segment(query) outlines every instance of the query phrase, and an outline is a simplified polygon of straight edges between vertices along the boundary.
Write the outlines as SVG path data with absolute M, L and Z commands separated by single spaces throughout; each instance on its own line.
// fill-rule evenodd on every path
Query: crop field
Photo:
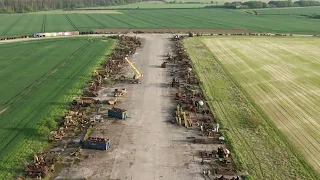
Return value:
M 115 6 L 106 6 L 96 7 L 78 8 L 81 9 L 137 9 L 135 8 L 144 9 L 167 9 L 192 8 L 201 8 L 208 5 L 212 5 L 210 4 L 193 3 L 179 4 L 171 4 L 159 2 L 150 3 L 146 2 L 142 2 L 138 3 L 130 4 Z
M 320 54 L 318 50 L 320 46 L 320 39 L 312 38 L 270 38 L 262 37 L 258 38 L 246 37 L 220 37 L 218 38 L 191 38 L 184 41 L 186 47 L 191 57 L 195 69 L 201 81 L 207 99 L 210 99 L 209 105 L 222 125 L 229 130 L 225 133 L 229 140 L 234 152 L 233 156 L 239 168 L 247 170 L 254 179 L 319 179 L 320 167 L 320 130 L 320 111 L 319 107 L 320 101 L 320 73 Z
M 10 179 L 14 176 L 13 172 L 18 172 L 23 166 L 27 158 L 33 155 L 33 152 L 38 152 L 47 145 L 47 137 L 56 124 L 55 120 L 59 119 L 66 109 L 74 96 L 80 93 L 83 86 L 90 76 L 91 69 L 102 61 L 108 50 L 114 45 L 113 40 L 97 38 L 89 40 L 85 38 L 66 38 L 62 39 L 30 41 L 15 43 L 8 43 L 0 44 L 0 126 L 0 179 Z
M 256 10 L 259 14 L 266 15 L 305 15 L 320 14 L 320 7 L 306 7 L 302 8 L 284 8 L 266 9 L 262 9 Z
M 27 14 L 120 14 L 122 13 L 116 10 L 69 10 L 71 11 L 63 10 L 54 10 L 50 11 L 43 11 L 31 12 Z
M 287 33 L 310 34 L 320 34 L 320 30 L 319 26 L 320 20 L 296 15 L 289 16 L 287 15 L 260 15 L 256 16 L 240 10 L 216 9 L 197 9 L 170 9 L 148 10 L 121 10 L 121 14 L 112 14 L 108 13 L 104 14 L 99 13 L 91 14 L 86 13 L 80 14 L 72 14 L 68 13 L 64 14 L 39 14 L 11 14 L 13 15 L 3 14 L 0 15 L 0 37 L 4 37 L 18 35 L 31 35 L 37 32 L 68 31 L 75 30 L 84 31 L 88 31 L 96 29 L 120 29 L 118 28 L 136 29 L 140 28 L 149 29 L 155 28 L 156 29 L 188 29 L 192 32 L 192 29 L 237 29 L 242 28 L 250 31 Z M 303 8 L 295 8 L 301 11 Z

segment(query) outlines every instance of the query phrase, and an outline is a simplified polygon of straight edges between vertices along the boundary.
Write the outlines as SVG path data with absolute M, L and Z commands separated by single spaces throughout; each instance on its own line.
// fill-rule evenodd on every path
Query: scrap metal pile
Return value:
M 171 73 L 172 79 L 171 86 L 176 89 L 175 98 L 174 98 L 177 104 L 174 115 L 174 118 L 172 122 L 187 128 L 197 129 L 199 137 L 187 137 L 190 141 L 190 143 L 201 144 L 213 144 L 219 148 L 208 152 L 206 150 L 200 153 L 201 164 L 208 164 L 211 168 L 204 171 L 203 174 L 210 179 L 238 179 L 234 163 L 232 160 L 231 152 L 225 148 L 224 141 L 225 140 L 220 130 L 220 126 L 211 111 L 205 99 L 200 87 L 200 83 L 195 74 L 189 56 L 182 43 L 184 36 L 179 36 L 175 35 L 171 40 L 175 43 L 175 57 L 169 53 L 167 55 L 167 60 L 172 63 L 174 67 Z
M 93 80 L 89 82 L 87 86 L 84 90 L 83 95 L 89 97 L 97 97 L 98 95 L 97 91 L 100 86 L 104 83 L 104 81 L 110 80 L 113 81 L 117 80 L 121 77 L 121 73 L 124 67 L 127 66 L 126 61 L 123 60 L 127 56 L 134 54 L 137 48 L 142 46 L 141 45 L 141 41 L 140 39 L 136 37 L 126 36 L 118 36 L 116 37 L 120 40 L 117 46 L 114 50 L 110 55 L 108 60 L 101 64 L 101 68 L 95 70 L 93 76 Z
M 52 151 L 47 151 L 36 155 L 35 153 L 34 158 L 34 159 L 32 163 L 26 163 L 25 166 L 25 173 L 27 177 L 36 178 L 43 178 L 49 173 L 52 171 L 53 171 L 55 162 L 57 162 L 60 154 Z
M 120 39 L 118 45 L 106 61 L 102 63 L 100 68 L 94 71 L 92 79 L 84 90 L 82 96 L 74 98 L 69 109 L 61 119 L 59 128 L 55 131 L 52 131 L 48 140 L 52 145 L 50 149 L 45 150 L 45 151 L 35 155 L 34 161 L 30 163 L 26 163 L 25 170 L 25 177 L 35 178 L 44 177 L 52 171 L 54 170 L 54 166 L 57 162 L 61 153 L 62 153 L 70 142 L 72 142 L 86 132 L 88 128 L 94 125 L 96 121 L 101 119 L 100 115 L 96 115 L 92 118 L 90 118 L 86 115 L 98 108 L 101 103 L 99 99 L 95 98 L 98 94 L 99 87 L 100 87 L 104 84 L 106 79 L 115 80 L 117 75 L 122 69 L 126 61 L 123 60 L 126 56 L 134 53 L 137 47 L 141 47 L 141 40 L 135 37 L 122 36 L 118 36 L 115 38 Z M 82 151 L 78 148 L 73 148 L 69 154 L 71 159 L 68 160 L 75 161 L 76 156 Z M 112 109 L 124 115 L 123 109 Z M 55 148 L 55 152 L 51 150 Z M 108 148 L 110 146 L 104 146 Z

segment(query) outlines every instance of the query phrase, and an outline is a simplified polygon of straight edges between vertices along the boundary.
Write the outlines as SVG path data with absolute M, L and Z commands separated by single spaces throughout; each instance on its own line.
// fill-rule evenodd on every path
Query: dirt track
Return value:
M 113 147 L 109 152 L 102 151 L 84 150 L 85 154 L 89 154 L 89 157 L 78 165 L 71 168 L 63 170 L 60 176 L 67 178 L 76 179 L 84 178 L 93 179 L 107 179 L 116 180 L 124 179 L 143 180 L 158 179 L 169 180 L 182 179 L 189 180 L 203 179 L 201 172 L 206 165 L 200 166 L 200 160 L 197 154 L 199 150 L 210 149 L 214 146 L 194 144 L 186 142 L 186 136 L 196 136 L 194 132 L 178 126 L 169 122 L 172 118 L 172 111 L 174 104 L 170 101 L 172 100 L 171 77 L 167 76 L 169 69 L 161 69 L 160 65 L 168 51 L 171 43 L 169 40 L 170 35 L 138 35 L 144 39 L 144 45 L 131 59 L 136 66 L 143 73 L 142 84 L 119 84 L 113 88 L 119 88 L 126 87 L 128 92 L 125 98 L 120 100 L 126 102 L 117 106 L 128 110 L 130 118 L 126 120 L 107 120 L 96 127 L 95 134 L 99 134 L 111 139 Z

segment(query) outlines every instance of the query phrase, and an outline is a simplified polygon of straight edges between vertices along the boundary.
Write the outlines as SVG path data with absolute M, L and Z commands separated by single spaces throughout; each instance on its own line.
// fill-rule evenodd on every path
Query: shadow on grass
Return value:
M 3 128 L 1 129 L 9 131 L 13 133 L 14 132 L 19 132 L 15 135 L 17 136 L 22 135 L 27 139 L 34 140 L 42 142 L 47 141 L 47 138 L 42 135 L 44 134 L 39 133 L 39 130 L 35 128 L 30 128 L 24 127 L 26 128 L 20 128 L 16 127 L 14 128 Z

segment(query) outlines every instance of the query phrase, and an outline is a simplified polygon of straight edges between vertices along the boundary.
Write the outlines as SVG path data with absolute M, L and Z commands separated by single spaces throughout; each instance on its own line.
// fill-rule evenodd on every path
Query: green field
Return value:
M 296 15 L 289 16 L 287 15 L 260 15 L 256 16 L 240 10 L 216 9 L 160 9 L 158 10 L 122 10 L 122 14 L 70 14 L 70 11 L 66 14 L 35 14 L 14 14 L 10 15 L 0 14 L 0 20 L 1 24 L 0 29 L 0 36 L 4 37 L 18 35 L 30 35 L 36 32 L 69 31 L 73 30 L 88 31 L 95 29 L 109 29 L 122 28 L 126 29 L 133 28 L 143 28 L 147 29 L 154 28 L 159 28 L 166 29 L 170 28 L 187 29 L 192 31 L 192 29 L 225 29 L 244 28 L 251 31 L 266 32 L 309 34 L 320 34 L 320 27 L 319 29 L 320 20 Z M 302 11 L 303 8 L 295 8 L 296 11 Z
M 108 39 L 98 39 L 89 40 L 85 38 L 67 38 L 62 39 L 30 41 L 15 43 L 8 43 L 0 44 L 0 125 L 0 179 L 10 179 L 14 176 L 13 172 L 18 172 L 22 168 L 27 158 L 31 156 L 34 152 L 40 152 L 47 144 L 47 137 L 49 133 L 55 126 L 55 120 L 58 120 L 66 109 L 74 96 L 81 92 L 81 90 L 90 76 L 91 69 L 104 59 L 104 56 L 108 49 L 113 47 L 113 41 Z
M 260 9 L 256 10 L 259 14 L 264 15 L 305 15 L 320 14 L 320 7 L 307 7 L 303 8 L 283 8 L 265 9 Z
M 207 3 L 200 4 L 202 3 L 197 3 L 191 4 L 193 3 L 182 4 L 178 4 L 160 3 L 150 3 L 140 2 L 142 3 L 126 4 L 127 5 L 111 6 L 94 7 L 82 8 L 78 8 L 81 9 L 137 9 L 135 8 L 144 9 L 171 9 L 190 8 L 198 8 L 206 6 L 212 4 L 205 4 Z
M 314 38 L 262 38 L 242 37 L 208 38 L 188 38 L 184 42 L 191 57 L 193 65 L 202 83 L 202 87 L 208 99 L 213 100 L 208 103 L 218 119 L 227 130 L 225 134 L 230 142 L 234 158 L 239 169 L 247 170 L 254 179 L 320 179 L 319 175 L 315 171 L 320 172 L 319 166 L 320 148 L 319 144 L 320 134 L 318 130 L 320 125 L 318 104 L 320 104 L 319 92 L 320 88 L 319 80 L 320 64 L 320 55 L 318 50 L 320 46 L 320 39 Z

